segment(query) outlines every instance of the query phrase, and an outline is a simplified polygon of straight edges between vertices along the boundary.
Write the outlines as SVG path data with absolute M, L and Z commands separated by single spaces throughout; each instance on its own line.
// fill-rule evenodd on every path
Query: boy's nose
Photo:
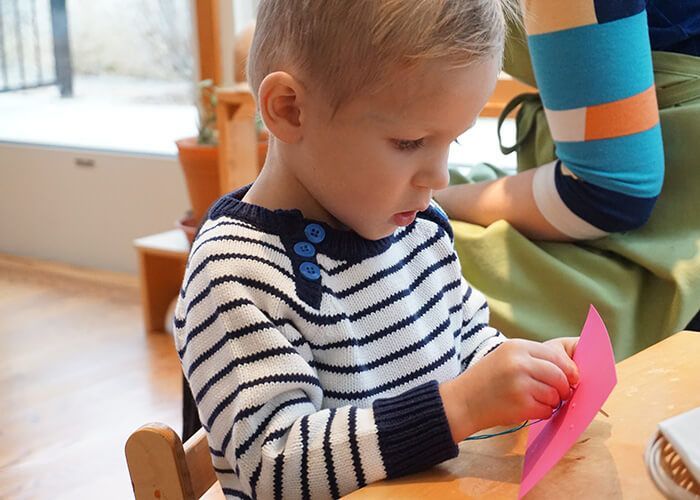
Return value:
M 425 165 L 416 176 L 414 180 L 414 184 L 419 187 L 427 188 L 435 191 L 443 189 L 447 187 L 449 183 L 449 174 L 447 166 L 447 156 L 436 161 Z

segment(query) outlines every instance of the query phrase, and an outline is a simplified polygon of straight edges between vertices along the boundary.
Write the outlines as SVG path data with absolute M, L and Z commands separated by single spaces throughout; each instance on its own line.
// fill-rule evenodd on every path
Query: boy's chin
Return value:
M 399 226 L 387 225 L 385 227 L 379 228 L 366 228 L 359 230 L 355 230 L 355 232 L 367 240 L 380 240 L 387 237 L 392 235 L 396 230 Z

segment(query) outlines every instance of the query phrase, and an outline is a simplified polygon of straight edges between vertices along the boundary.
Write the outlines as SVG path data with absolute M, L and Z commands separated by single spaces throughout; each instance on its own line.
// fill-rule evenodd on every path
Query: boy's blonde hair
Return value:
M 462 67 L 489 57 L 502 58 L 507 18 L 516 16 L 516 0 L 261 0 L 247 68 L 248 80 L 256 95 L 264 76 L 275 71 L 289 71 L 306 85 L 324 93 L 335 110 L 344 102 L 360 93 L 378 90 L 387 79 L 387 74 L 402 69 L 410 69 L 424 62 L 441 62 L 448 67 Z

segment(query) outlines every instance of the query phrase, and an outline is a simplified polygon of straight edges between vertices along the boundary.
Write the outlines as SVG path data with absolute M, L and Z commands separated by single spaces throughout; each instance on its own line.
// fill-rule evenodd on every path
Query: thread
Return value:
M 487 439 L 504 435 L 516 432 L 522 429 L 543 421 L 547 420 L 553 416 L 563 407 L 564 401 L 560 401 L 560 402 L 557 408 L 553 410 L 551 415 L 546 419 L 539 419 L 531 422 L 527 420 L 521 424 L 515 427 L 497 433 L 489 434 L 482 434 L 468 437 L 462 441 L 467 441 Z

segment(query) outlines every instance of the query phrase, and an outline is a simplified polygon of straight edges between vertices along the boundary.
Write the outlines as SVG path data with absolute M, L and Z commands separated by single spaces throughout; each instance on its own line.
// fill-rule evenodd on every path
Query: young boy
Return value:
M 422 470 L 457 455 L 457 443 L 479 429 L 535 418 L 547 418 L 579 378 L 571 357 L 576 339 L 560 339 L 543 344 L 506 338 L 488 324 L 488 308 L 482 294 L 464 282 L 451 239 L 452 231 L 444 213 L 430 201 L 433 191 L 446 187 L 448 145 L 473 124 L 494 87 L 501 60 L 504 32 L 504 7 L 499 0 L 308 0 L 304 2 L 262 0 L 247 73 L 271 139 L 266 164 L 256 182 L 215 202 L 193 245 L 175 316 L 176 346 L 208 436 L 213 462 L 225 494 L 235 498 L 336 498 L 372 482 Z

